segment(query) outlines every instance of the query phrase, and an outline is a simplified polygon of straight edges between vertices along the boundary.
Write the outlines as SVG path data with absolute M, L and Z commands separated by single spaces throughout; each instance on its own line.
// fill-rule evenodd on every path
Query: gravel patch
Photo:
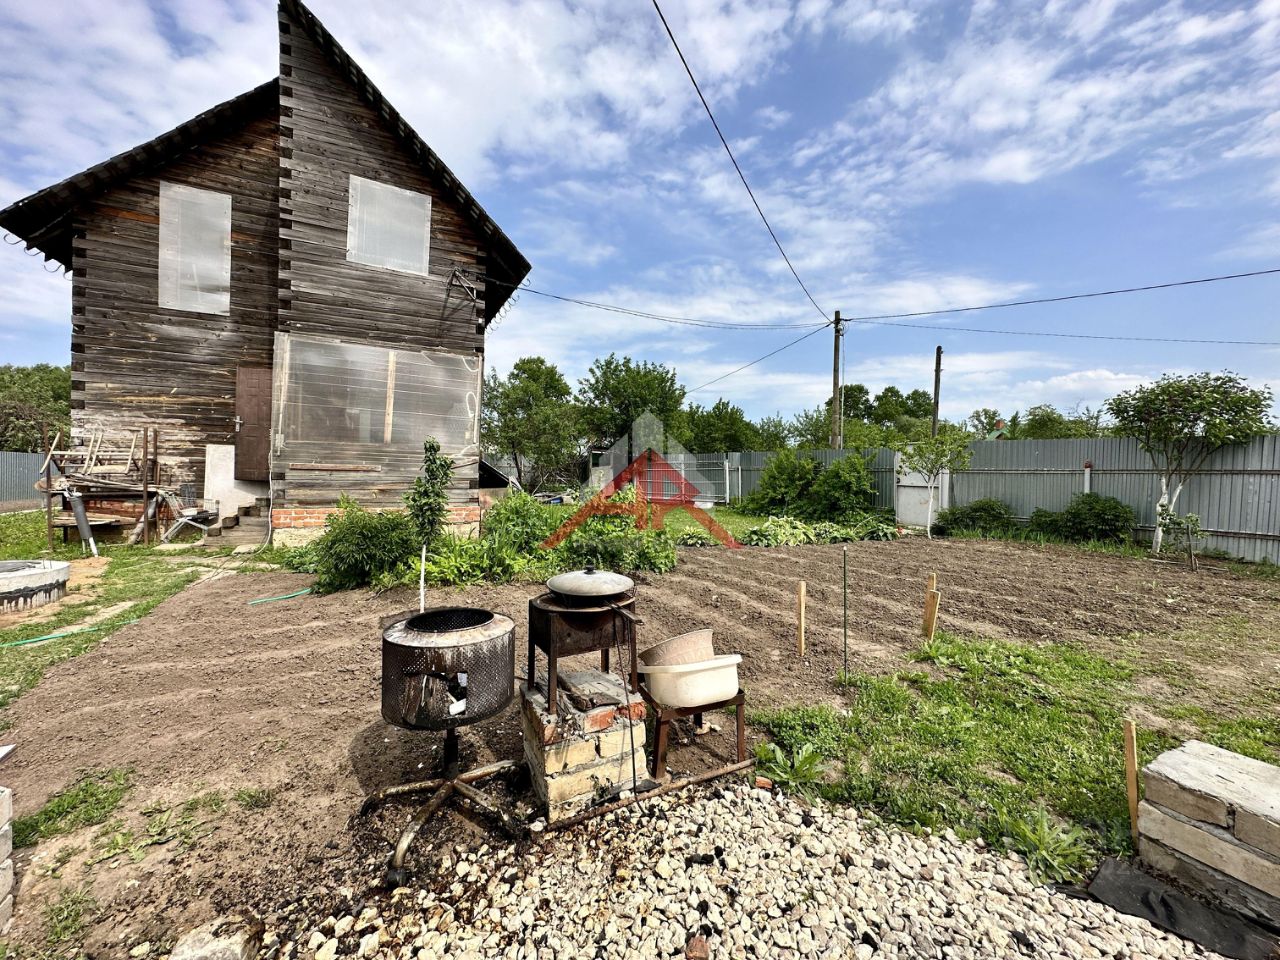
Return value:
M 945 834 L 919 837 L 859 816 L 853 810 L 821 804 L 811 807 L 740 784 L 728 784 L 652 800 L 572 830 L 523 845 L 455 846 L 441 858 L 417 864 L 417 888 L 402 888 L 379 900 L 350 899 L 351 909 L 336 916 L 312 917 L 308 900 L 287 907 L 268 924 L 267 957 L 504 958 L 524 960 L 681 957 L 694 937 L 703 936 L 711 958 L 754 956 L 869 960 L 873 958 L 1161 958 L 1215 956 L 1139 920 L 1033 882 L 1021 860 Z

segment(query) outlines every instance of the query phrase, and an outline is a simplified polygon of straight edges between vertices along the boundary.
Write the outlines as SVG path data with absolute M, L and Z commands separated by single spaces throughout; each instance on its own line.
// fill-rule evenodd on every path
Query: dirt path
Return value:
M 271 790 L 276 800 L 264 810 L 242 810 L 232 802 L 213 822 L 216 830 L 183 855 L 169 846 L 150 848 L 138 864 L 121 857 L 90 872 L 98 904 L 89 941 L 90 955 L 119 955 L 119 941 L 160 940 L 223 910 L 247 905 L 265 913 L 309 890 L 322 899 L 346 882 L 368 897 L 377 875 L 357 866 L 380 858 L 376 834 L 391 835 L 409 808 L 393 806 L 371 826 L 347 829 L 362 798 L 377 787 L 420 777 L 433 763 L 439 738 L 387 728 L 379 719 L 379 617 L 414 605 L 411 591 L 375 598 L 363 593 L 300 598 L 250 607 L 248 600 L 297 591 L 309 581 L 300 575 L 272 573 L 228 576 L 193 586 L 82 656 L 51 669 L 40 684 L 9 709 L 10 737 L 20 748 L 3 770 L 19 815 L 31 813 L 86 769 L 131 768 L 135 784 L 119 816 L 136 826 L 149 805 L 173 805 L 206 791 Z M 916 642 L 925 575 L 936 570 L 943 595 L 942 627 L 997 638 L 1078 642 L 1098 650 L 1133 649 L 1134 637 L 1160 637 L 1163 656 L 1214 681 L 1280 682 L 1280 584 L 1214 571 L 1197 575 L 1140 560 L 1021 544 L 909 540 L 849 545 L 850 659 L 854 670 L 895 669 Z M 677 571 L 639 584 L 642 644 L 699 626 L 714 626 L 718 649 L 743 653 L 742 682 L 754 707 L 824 701 L 841 658 L 840 546 L 767 550 L 686 549 Z M 35 944 L 41 936 L 40 902 L 84 876 L 83 862 L 101 843 L 92 829 L 46 842 L 19 855 L 20 891 L 13 940 Z M 535 584 L 431 592 L 428 602 L 485 606 L 512 617 L 523 640 L 528 599 L 541 591 Z M 519 722 L 510 712 L 465 732 L 464 763 L 518 754 Z M 1187 631 L 1196 636 L 1230 618 L 1247 623 L 1249 636 L 1217 659 L 1189 642 L 1183 664 L 1174 638 Z M 692 746 L 676 743 L 672 765 L 678 770 L 704 767 L 730 747 L 724 732 Z M 801 577 L 809 582 L 809 656 L 802 662 L 794 656 L 794 589 Z M 458 836 L 457 818 L 432 830 L 438 843 Z M 48 876 L 50 864 L 74 847 L 59 877 Z

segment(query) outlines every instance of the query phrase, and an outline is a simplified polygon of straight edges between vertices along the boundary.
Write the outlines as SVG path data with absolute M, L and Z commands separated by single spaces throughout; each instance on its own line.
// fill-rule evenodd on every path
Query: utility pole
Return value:
M 935 361 L 932 414 L 931 436 L 936 437 L 938 432 L 939 416 L 939 406 L 941 367 L 943 348 L 938 344 L 935 353 Z
M 843 426 L 842 392 L 840 378 L 841 341 L 843 335 L 840 311 L 836 310 L 834 314 L 833 369 L 833 382 L 831 408 L 830 414 L 831 418 L 830 445 L 833 450 L 842 448 Z

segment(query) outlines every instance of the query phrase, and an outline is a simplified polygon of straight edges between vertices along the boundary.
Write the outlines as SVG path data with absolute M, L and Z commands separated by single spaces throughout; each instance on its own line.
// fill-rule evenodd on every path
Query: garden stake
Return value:
M 1131 836 L 1136 850 L 1138 842 L 1138 809 L 1139 805 L 1138 786 L 1138 769 L 1136 731 L 1134 721 L 1126 718 L 1123 722 L 1125 767 L 1127 796 L 1131 823 Z
M 799 656 L 803 657 L 805 653 L 805 617 L 806 595 L 806 582 L 802 580 L 797 583 L 797 639 Z
M 922 621 L 922 632 L 928 634 L 927 626 L 929 594 L 937 589 L 937 577 L 936 573 L 929 573 L 927 579 L 925 597 L 925 609 L 924 618 Z
M 848 661 L 847 657 L 848 647 L 848 549 L 846 545 L 843 549 L 843 655 L 843 675 L 847 680 L 848 672 Z
M 940 592 L 934 588 L 927 592 L 923 629 L 923 637 L 928 641 L 933 640 L 940 601 Z

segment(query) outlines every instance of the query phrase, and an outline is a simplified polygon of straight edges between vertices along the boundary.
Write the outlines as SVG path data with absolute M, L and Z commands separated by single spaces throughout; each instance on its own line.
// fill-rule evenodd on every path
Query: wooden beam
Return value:
M 934 589 L 927 592 L 924 615 L 923 628 L 923 635 L 926 641 L 932 640 L 934 636 L 940 601 L 940 591 Z
M 388 349 L 387 374 L 387 382 L 386 391 L 383 440 L 384 444 L 390 444 L 392 439 L 393 425 L 395 387 L 396 381 L 396 365 L 397 351 Z
M 1138 765 L 1136 731 L 1135 723 L 1127 717 L 1123 722 L 1125 771 L 1126 775 L 1126 787 L 1130 819 L 1132 841 L 1136 850 L 1139 836 L 1138 825 L 1139 797 L 1138 784 Z
M 806 606 L 807 588 L 806 581 L 800 580 L 797 585 L 797 644 L 799 656 L 804 657 L 806 646 L 805 630 L 806 620 Z

